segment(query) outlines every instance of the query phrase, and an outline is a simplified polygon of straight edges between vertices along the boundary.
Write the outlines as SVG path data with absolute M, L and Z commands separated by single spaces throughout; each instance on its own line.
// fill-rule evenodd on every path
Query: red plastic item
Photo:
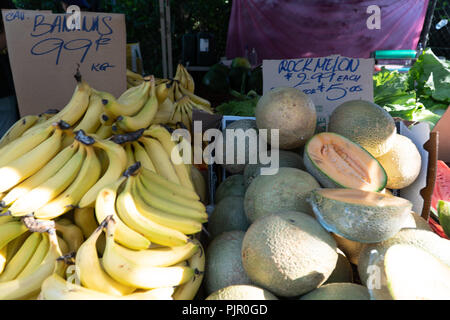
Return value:
M 434 189 L 432 199 L 431 206 L 437 213 L 437 204 L 439 200 L 450 201 L 450 169 L 444 161 L 438 160 L 437 163 L 437 168 L 436 181 Z M 444 238 L 449 239 L 445 234 L 441 226 L 432 218 L 430 218 L 429 223 L 433 230 L 439 235 Z

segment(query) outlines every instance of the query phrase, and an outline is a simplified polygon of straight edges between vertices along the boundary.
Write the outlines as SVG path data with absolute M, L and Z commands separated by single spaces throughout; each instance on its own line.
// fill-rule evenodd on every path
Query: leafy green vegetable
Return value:
M 255 110 L 257 103 L 259 100 L 260 96 L 253 91 L 251 91 L 246 95 L 241 94 L 238 92 L 232 90 L 231 93 L 235 98 L 216 107 L 216 112 L 223 115 L 246 116 L 251 117 L 255 116 Z
M 397 71 L 390 71 L 384 68 L 373 76 L 374 84 L 374 102 L 381 106 L 390 113 L 393 117 L 397 117 L 411 121 L 418 121 L 429 122 L 431 130 L 446 110 L 450 102 L 450 62 L 441 60 L 434 55 L 431 49 L 426 49 L 413 65 L 408 73 L 401 73 Z

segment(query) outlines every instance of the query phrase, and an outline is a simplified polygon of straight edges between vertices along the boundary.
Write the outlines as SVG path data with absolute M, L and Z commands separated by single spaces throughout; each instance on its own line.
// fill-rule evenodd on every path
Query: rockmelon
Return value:
M 312 214 L 311 208 L 309 204 L 306 200 L 311 190 L 321 187 L 317 181 L 308 173 L 302 170 L 294 168 L 283 167 L 279 169 L 278 173 L 274 175 L 260 175 L 256 177 L 247 189 L 245 194 L 244 203 L 245 212 L 250 223 L 263 216 L 281 211 L 298 211 Z
M 395 235 L 403 226 L 411 211 L 412 203 L 405 199 L 389 195 L 385 195 L 375 192 L 365 191 L 357 189 L 335 189 L 328 188 L 313 190 L 310 194 L 309 201 L 317 219 L 325 229 L 349 240 L 365 243 L 373 243 L 383 241 Z
M 213 211 L 208 219 L 207 229 L 211 237 L 213 238 L 224 232 L 236 230 L 246 231 L 248 229 L 249 225 L 244 209 L 244 197 L 230 196 L 224 198 L 215 206 Z
M 396 128 L 394 120 L 387 111 L 373 102 L 362 100 L 351 100 L 341 104 L 334 110 L 330 116 L 328 127 L 328 131 L 337 133 L 360 145 L 375 157 L 379 157 L 388 152 L 393 147 L 396 134 Z
M 221 289 L 214 292 L 209 295 L 205 300 L 278 300 L 278 298 L 270 292 L 262 288 L 252 285 L 233 285 Z
M 317 116 L 315 106 L 311 98 L 301 91 L 297 89 L 289 87 L 279 87 L 266 92 L 258 101 L 255 111 L 256 122 L 258 129 L 267 129 L 269 132 L 274 129 L 279 131 L 279 149 L 294 149 L 303 146 L 306 142 L 315 132 L 317 120 Z M 267 140 L 270 144 L 270 132 Z
M 246 232 L 242 246 L 242 260 L 245 271 L 254 284 L 268 290 L 278 296 L 287 297 L 295 297 L 314 290 L 324 283 L 332 273 L 336 265 L 338 257 L 336 243 L 329 233 L 321 227 L 319 223 L 312 217 L 304 213 L 298 212 L 282 212 L 263 217 L 255 221 Z
M 226 197 L 231 196 L 244 196 L 246 189 L 244 183 L 244 178 L 242 174 L 234 174 L 236 175 L 231 175 L 227 177 L 219 184 L 216 190 L 215 194 L 215 198 L 214 200 L 216 204 Z
M 211 241 L 206 250 L 205 278 L 204 279 L 206 294 L 210 294 L 218 290 L 231 285 L 238 285 L 251 284 L 251 281 L 247 275 L 243 267 L 241 253 L 242 242 L 245 234 L 243 231 L 228 231 L 230 232 L 225 232 L 216 237 Z
M 351 265 L 345 254 L 343 253 L 341 249 L 338 248 L 337 251 L 338 255 L 338 259 L 335 268 L 330 276 L 326 281 L 324 284 L 335 283 L 349 282 L 353 282 L 353 270 Z
M 387 173 L 387 182 L 386 187 L 392 189 L 402 189 L 412 184 L 417 178 L 420 173 L 421 167 L 421 156 L 416 146 L 408 137 L 398 134 L 394 138 L 394 144 L 390 151 L 379 157 L 377 159 Z
M 314 176 L 324 188 L 352 188 L 370 191 L 380 191 L 385 188 L 387 180 L 387 175 L 380 163 L 369 153 L 359 145 L 336 133 L 324 132 L 314 135 L 308 142 L 304 151 L 303 160 L 308 172 Z
M 333 283 L 324 285 L 301 297 L 300 300 L 370 300 L 370 296 L 367 288 L 361 285 L 352 283 Z
M 450 267 L 426 251 L 417 247 L 410 245 L 402 245 L 398 244 L 391 247 L 386 251 L 384 262 L 384 270 L 386 277 L 387 287 L 392 298 L 396 300 L 450 300 Z

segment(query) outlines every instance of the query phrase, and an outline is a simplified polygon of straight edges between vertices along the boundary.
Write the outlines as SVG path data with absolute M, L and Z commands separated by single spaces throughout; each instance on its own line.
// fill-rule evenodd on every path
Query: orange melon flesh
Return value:
M 344 137 L 334 133 L 324 132 L 316 135 L 309 141 L 306 147 L 304 158 L 305 165 L 308 170 L 324 187 L 329 188 L 340 187 L 357 189 L 369 191 L 379 191 L 384 189 L 387 181 L 387 176 L 383 168 L 376 159 L 360 146 Z

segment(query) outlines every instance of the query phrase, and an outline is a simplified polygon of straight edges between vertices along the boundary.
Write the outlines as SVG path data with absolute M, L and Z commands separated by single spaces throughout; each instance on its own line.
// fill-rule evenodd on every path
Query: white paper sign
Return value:
M 277 87 L 293 87 L 298 89 L 310 96 L 316 107 L 318 118 L 318 126 L 320 130 L 325 130 L 328 122 L 328 118 L 332 111 L 340 104 L 346 101 L 358 99 L 373 101 L 373 81 L 374 59 L 365 59 L 345 57 L 338 55 L 334 55 L 326 57 L 306 58 L 276 60 L 263 60 L 263 93 Z

